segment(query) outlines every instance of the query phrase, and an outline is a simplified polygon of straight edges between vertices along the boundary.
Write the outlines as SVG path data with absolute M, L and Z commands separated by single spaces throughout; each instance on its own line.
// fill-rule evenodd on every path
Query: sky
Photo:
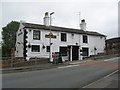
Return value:
M 0 23 L 0 26 L 3 27 L 5 26 L 12 21 L 18 21 L 22 20 L 29 23 L 43 24 L 43 19 L 45 11 L 46 12 L 52 13 L 50 12 L 55 12 L 52 16 L 52 25 L 54 26 L 58 26 L 63 27 L 80 29 L 79 25 L 79 21 L 83 19 L 85 19 L 87 26 L 86 26 L 88 31 L 94 31 L 107 35 L 107 39 L 117 37 L 118 35 L 118 1 L 120 0 L 9 0 L 1 0 L 0 7 L 0 13 L 1 11 L 0 18 L 1 16 L 0 21 L 2 21 L 2 23 Z M 0 29 L 1 32 L 3 30 L 1 29 Z M 80 11 L 80 15 L 79 17 L 79 13 Z M 2 40 L 0 37 L 0 41 Z

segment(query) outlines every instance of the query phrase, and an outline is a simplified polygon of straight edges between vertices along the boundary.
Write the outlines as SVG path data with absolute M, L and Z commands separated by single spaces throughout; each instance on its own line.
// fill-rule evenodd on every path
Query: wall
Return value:
M 15 48 L 16 46 L 15 55 L 17 57 L 23 57 L 23 46 L 24 48 L 23 43 L 23 37 L 24 33 L 23 28 L 24 27 L 20 21 L 20 25 L 18 31 L 16 33 L 16 41 Z M 19 42 L 21 44 L 16 43 Z
M 95 36 L 89 35 L 89 44 L 90 50 L 89 51 L 90 55 L 94 55 L 95 54 L 94 49 L 95 46 L 97 50 L 96 49 L 96 54 L 99 53 L 100 53 L 104 52 L 105 44 L 105 37 L 99 36 Z
M 97 49 L 97 53 L 103 52 L 104 51 L 105 43 L 105 37 L 96 36 L 88 35 L 88 42 L 87 44 L 83 43 L 83 38 L 81 34 L 77 34 L 67 33 L 67 42 L 65 42 L 61 41 L 61 33 L 65 33 L 67 32 L 52 31 L 53 35 L 56 35 L 57 37 L 56 39 L 52 38 L 51 41 L 53 43 L 51 47 L 52 48 L 52 52 L 59 52 L 59 47 L 62 46 L 66 46 L 67 48 L 67 45 L 76 45 L 77 42 L 78 44 L 80 47 L 80 48 L 84 47 L 88 47 L 89 49 L 89 55 L 93 55 L 95 54 L 94 51 L 94 47 L 98 48 Z M 32 57 L 38 57 L 49 58 L 49 52 L 46 52 L 46 48 L 44 49 L 42 48 L 43 44 L 45 47 L 48 46 L 49 46 L 49 38 L 45 38 L 46 33 L 47 35 L 49 34 L 49 30 L 35 29 L 31 29 L 31 32 L 30 29 L 26 29 L 28 33 L 28 45 L 30 42 L 30 45 L 40 45 L 40 52 L 31 52 L 31 48 L 27 48 L 28 53 L 27 54 L 29 58 Z M 41 35 L 40 40 L 33 40 L 33 30 L 39 30 L 41 31 Z M 15 56 L 20 56 L 21 58 L 23 51 L 22 53 L 23 49 L 22 51 L 23 48 L 22 45 L 20 46 L 18 46 L 19 53 Z M 18 41 L 23 40 L 22 35 L 20 36 L 22 37 L 17 37 L 17 39 Z M 65 60 L 69 58 L 66 56 L 62 58 L 64 59 L 62 60 Z M 79 58 L 80 60 L 80 55 Z

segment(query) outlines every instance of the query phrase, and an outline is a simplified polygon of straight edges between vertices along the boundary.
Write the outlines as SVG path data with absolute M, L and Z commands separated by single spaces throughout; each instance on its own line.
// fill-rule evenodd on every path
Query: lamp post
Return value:
M 55 13 L 53 12 L 51 13 L 50 14 L 50 47 L 49 58 L 50 60 L 48 61 L 51 61 L 51 57 L 52 53 L 51 46 L 52 45 L 51 40 L 52 31 L 51 33 L 51 27 L 52 15 Z

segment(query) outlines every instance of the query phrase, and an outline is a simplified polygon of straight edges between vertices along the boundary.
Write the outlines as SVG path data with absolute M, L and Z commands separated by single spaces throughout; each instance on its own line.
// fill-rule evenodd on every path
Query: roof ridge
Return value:
M 93 31 L 85 31 L 81 29 L 70 28 L 64 27 L 55 26 L 51 26 L 51 30 L 56 31 L 68 32 L 75 33 L 87 34 L 92 35 L 102 36 L 106 36 L 106 35 Z M 21 23 L 27 28 L 34 28 L 48 30 L 49 28 L 49 26 L 46 26 L 41 24 L 27 23 Z

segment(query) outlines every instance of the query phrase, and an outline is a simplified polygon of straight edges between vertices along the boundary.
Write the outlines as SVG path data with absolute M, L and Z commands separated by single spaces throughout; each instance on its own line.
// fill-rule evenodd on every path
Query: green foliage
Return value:
M 2 48 L 0 46 L 0 59 L 1 61 L 2 53 Z
M 10 57 L 11 55 L 11 48 L 15 47 L 16 37 L 16 33 L 19 27 L 19 22 L 13 21 L 9 23 L 8 22 L 7 26 L 3 27 L 2 30 L 2 41 L 3 39 L 2 48 L 2 57 Z

